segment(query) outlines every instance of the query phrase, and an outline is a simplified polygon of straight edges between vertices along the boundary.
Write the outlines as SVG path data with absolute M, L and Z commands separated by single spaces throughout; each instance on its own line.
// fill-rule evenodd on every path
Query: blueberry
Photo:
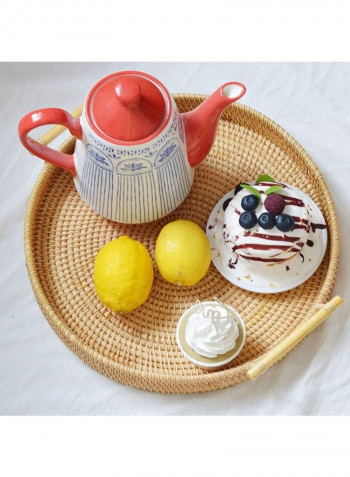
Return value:
M 229 198 L 225 200 L 223 204 L 223 211 L 225 211 L 232 199 L 233 198 Z
M 240 226 L 245 229 L 250 229 L 254 227 L 257 223 L 257 219 L 256 215 L 254 211 L 246 211 L 248 212 L 243 212 L 240 216 L 239 221 Z
M 255 195 L 251 194 L 253 195 L 244 196 L 241 202 L 241 205 L 243 209 L 247 211 L 251 211 L 256 209 L 259 203 L 259 202 L 258 198 Z
M 276 225 L 278 229 L 279 230 L 283 232 L 287 232 L 293 229 L 294 225 L 294 220 L 290 215 L 286 214 L 281 214 L 277 216 L 276 221 Z
M 260 215 L 258 219 L 258 223 L 262 228 L 267 230 L 272 228 L 276 225 L 276 221 L 274 215 L 268 212 L 265 212 Z

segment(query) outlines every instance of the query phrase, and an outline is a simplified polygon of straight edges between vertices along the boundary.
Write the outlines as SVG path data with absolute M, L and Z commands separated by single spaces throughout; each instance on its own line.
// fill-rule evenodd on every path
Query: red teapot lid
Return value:
M 150 140 L 158 135 L 168 122 L 171 111 L 170 95 L 162 84 L 155 78 L 147 74 L 135 71 L 123 71 L 108 76 L 97 83 L 89 93 L 86 103 L 86 113 L 90 125 L 96 133 L 107 141 L 119 144 L 142 143 Z

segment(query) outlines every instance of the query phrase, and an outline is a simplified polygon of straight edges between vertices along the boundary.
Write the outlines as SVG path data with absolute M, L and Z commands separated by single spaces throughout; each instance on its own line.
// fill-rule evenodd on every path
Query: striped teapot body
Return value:
M 82 127 L 84 134 L 82 141 L 77 141 L 74 159 L 77 174 L 74 180 L 77 190 L 84 201 L 97 213 L 113 221 L 132 224 L 149 222 L 160 218 L 168 214 L 178 207 L 186 198 L 190 190 L 194 177 L 194 169 L 190 166 L 187 158 L 183 120 L 172 99 L 172 115 L 167 125 L 158 136 L 149 142 L 133 145 L 122 145 L 109 143 L 95 134 L 82 114 Z

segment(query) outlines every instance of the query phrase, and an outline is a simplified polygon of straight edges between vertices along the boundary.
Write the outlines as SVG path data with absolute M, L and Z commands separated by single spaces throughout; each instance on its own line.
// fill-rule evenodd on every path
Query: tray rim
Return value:
M 215 385 L 212 390 L 222 389 L 232 386 L 248 379 L 247 372 L 249 368 L 268 353 L 267 351 L 256 358 L 237 366 L 199 375 L 189 376 L 170 375 L 163 372 L 140 371 L 116 362 L 96 351 L 74 335 L 53 308 L 44 292 L 35 267 L 34 250 L 32 243 L 33 232 L 36 222 L 35 218 L 40 207 L 40 196 L 48 187 L 48 179 L 58 173 L 59 169 L 55 166 L 45 163 L 43 168 L 38 177 L 31 192 L 25 215 L 24 226 L 24 243 L 26 266 L 33 291 L 40 308 L 52 328 L 62 341 L 81 359 L 99 372 L 116 380 L 106 372 L 106 366 L 111 367 L 125 375 L 129 375 L 142 384 L 133 386 L 148 390 L 167 393 L 173 391 L 159 391 L 165 382 L 178 384 L 191 382 L 194 387 L 202 382 L 206 385 L 210 382 L 215 382 L 219 376 L 223 378 L 222 385 Z M 257 110 L 243 104 L 236 103 L 227 107 L 245 111 L 259 120 L 266 124 L 284 139 L 290 148 L 295 150 L 315 176 L 321 186 L 330 211 L 329 226 L 332 230 L 331 240 L 329 240 L 329 266 L 322 286 L 313 305 L 309 311 L 310 317 L 313 309 L 327 301 L 331 294 L 338 266 L 340 249 L 339 242 L 339 225 L 335 205 L 327 184 L 318 167 L 300 143 L 277 123 Z M 174 99 L 186 98 L 200 101 L 204 101 L 207 95 L 185 94 L 173 94 Z M 58 149 L 62 151 L 72 147 L 76 140 L 71 135 Z M 212 389 L 194 389 L 190 391 L 176 391 L 177 394 L 188 394 L 192 392 L 207 392 Z M 226 118 L 225 110 L 221 118 L 232 122 L 232 118 Z M 294 347 L 283 355 L 282 360 L 295 348 Z M 125 380 L 117 381 L 126 384 Z M 94 366 L 96 361 L 99 366 Z M 147 386 L 141 383 L 149 383 Z

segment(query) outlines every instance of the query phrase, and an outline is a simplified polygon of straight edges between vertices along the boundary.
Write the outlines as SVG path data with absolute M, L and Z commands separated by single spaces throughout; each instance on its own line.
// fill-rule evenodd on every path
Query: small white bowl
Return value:
M 186 328 L 190 316 L 196 312 L 197 305 L 194 305 L 187 310 L 185 312 L 181 317 L 178 323 L 176 333 L 176 341 L 181 351 L 188 360 L 200 367 L 206 369 L 213 369 L 221 367 L 233 360 L 240 352 L 245 344 L 246 334 L 245 324 L 242 318 L 239 314 L 236 309 L 229 305 L 225 304 L 225 305 L 237 318 L 239 331 L 239 335 L 236 341 L 235 347 L 231 350 L 224 354 L 219 355 L 215 358 L 209 358 L 198 354 L 188 345 L 185 339 Z M 219 302 L 213 301 L 201 302 L 204 306 L 208 305 L 217 306 Z

